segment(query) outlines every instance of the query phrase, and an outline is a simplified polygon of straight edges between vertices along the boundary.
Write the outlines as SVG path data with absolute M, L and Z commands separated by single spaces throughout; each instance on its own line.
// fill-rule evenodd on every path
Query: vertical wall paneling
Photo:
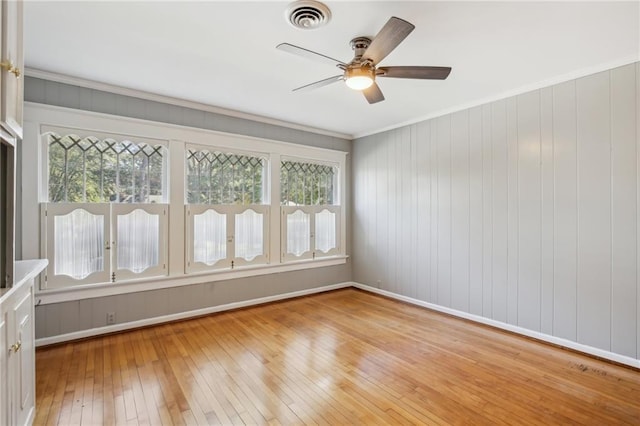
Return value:
M 507 178 L 508 194 L 507 217 L 507 263 L 507 322 L 514 325 L 518 323 L 518 260 L 519 256 L 518 249 L 518 233 L 519 225 L 518 202 L 518 133 L 517 126 L 518 106 L 515 98 L 506 99 L 507 109 L 506 115 L 507 127 L 507 166 L 508 174 Z
M 636 251 L 637 202 L 636 197 L 636 162 L 635 125 L 636 108 L 635 83 L 635 65 L 630 65 L 610 71 L 611 123 L 611 200 L 612 248 L 611 305 L 616 308 L 611 310 L 611 351 L 629 356 L 636 356 L 636 292 L 637 288 Z
M 439 218 L 438 213 L 438 172 L 437 168 L 438 162 L 437 123 L 435 119 L 430 122 L 430 168 L 431 200 L 430 205 L 431 209 L 431 256 L 430 260 L 431 274 L 431 285 L 429 302 L 438 303 L 437 295 L 438 293 L 438 247 L 439 233 L 438 222 Z
M 429 300 L 430 288 L 430 271 L 431 247 L 430 243 L 431 219 L 430 203 L 431 199 L 430 190 L 430 129 L 429 122 L 424 122 L 417 125 L 418 138 L 417 142 L 418 204 L 418 248 L 416 252 L 419 257 L 418 268 L 418 299 L 425 301 Z
M 351 219 L 352 227 L 353 241 L 352 245 L 353 249 L 353 273 L 361 278 L 363 275 L 362 270 L 365 259 L 361 258 L 363 251 L 363 236 L 362 223 L 363 217 L 362 213 L 363 205 L 363 191 L 354 191 L 352 195 L 353 199 L 352 220 Z M 363 170 L 362 165 L 362 151 L 364 147 L 362 144 L 354 145 L 352 155 L 353 165 L 357 164 L 360 166 L 353 169 L 353 173 L 352 177 L 354 186 L 357 187 L 364 184 L 362 177 Z
M 482 148 L 482 232 L 483 245 L 482 256 L 483 261 L 482 288 L 482 308 L 483 316 L 493 318 L 492 305 L 493 271 L 493 235 L 492 231 L 493 225 L 493 160 L 491 114 L 491 104 L 482 105 L 482 122 L 481 126 Z
M 375 259 L 375 268 L 378 274 L 376 281 L 380 280 L 380 286 L 383 287 L 389 283 L 389 262 L 386 261 L 389 255 L 388 209 L 391 204 L 388 182 L 388 169 L 386 166 L 388 159 L 388 144 L 384 143 L 384 139 L 380 135 L 376 135 L 376 142 L 377 146 L 376 157 L 376 177 L 377 199 L 376 223 L 377 241 L 377 255 Z M 372 263 L 367 263 L 371 267 Z
M 611 302 L 611 148 L 610 133 L 610 73 L 603 72 L 579 79 L 576 84 L 578 160 L 578 261 L 577 338 L 579 343 L 610 349 Z
M 417 253 L 418 249 L 417 235 L 418 223 L 418 203 L 417 180 L 417 125 L 410 126 L 410 139 L 411 141 L 410 152 L 410 225 L 409 238 L 410 236 L 410 249 L 412 253 Z M 409 267 L 411 286 L 410 296 L 417 299 L 417 266 L 419 262 L 418 256 L 409 256 Z
M 436 120 L 437 124 L 438 144 L 437 142 L 438 156 L 438 271 L 438 292 L 437 296 L 438 304 L 445 306 L 450 306 L 451 294 L 451 116 L 447 115 Z
M 640 360 L 640 210 L 637 205 L 640 198 L 640 62 L 364 138 L 354 141 L 355 199 L 355 210 L 369 219 L 372 227 L 355 231 L 356 263 L 367 262 L 354 268 L 354 281 L 362 282 L 373 279 L 371 274 L 385 276 L 384 288 L 393 292 L 521 327 Z M 368 257 L 358 256 L 361 240 L 375 242 L 367 247 Z M 367 145 L 374 147 L 376 160 L 372 163 L 367 158 Z
M 466 110 L 452 115 L 451 120 L 451 307 L 463 311 L 469 311 L 469 220 L 470 216 L 469 203 L 469 116 Z
M 576 85 L 574 80 L 553 87 L 553 144 L 555 185 L 554 204 L 554 288 L 553 335 L 575 341 L 577 337 L 577 233 L 577 178 Z
M 470 164 L 469 171 L 470 193 L 470 304 L 470 313 L 482 315 L 483 294 L 482 290 L 483 270 L 483 208 L 482 187 L 483 175 L 482 164 L 483 156 L 482 145 L 482 111 L 480 107 L 469 109 L 469 129 L 470 135 L 469 146 Z
M 405 254 L 402 248 L 402 215 L 405 208 L 401 203 L 402 199 L 401 195 L 402 191 L 402 172 L 401 168 L 402 160 L 400 156 L 401 152 L 401 147 L 399 134 L 399 130 L 392 130 L 391 132 L 393 143 L 394 154 L 391 156 L 394 160 L 394 185 L 393 189 L 394 193 L 393 197 L 395 210 L 394 213 L 394 230 L 391 234 L 394 249 L 391 253 L 390 259 L 395 259 L 394 272 L 392 277 L 394 288 L 401 290 L 400 284 L 401 274 L 401 257 Z
M 387 182 L 389 198 L 388 210 L 388 257 L 387 266 L 388 264 L 386 283 L 383 283 L 382 287 L 387 290 L 392 290 L 395 279 L 395 272 L 397 264 L 395 260 L 396 252 L 395 240 L 396 222 L 396 205 L 397 201 L 396 184 L 395 143 L 392 131 L 383 134 L 387 142 L 387 158 L 388 182 Z M 372 267 L 369 263 L 366 267 Z
M 541 235 L 540 137 L 540 95 L 537 91 L 517 96 L 518 108 L 518 167 L 519 231 L 518 250 L 519 254 L 518 325 L 533 330 L 540 331 L 541 266 L 540 257 Z
M 361 175 L 362 181 L 365 185 L 363 193 L 361 215 L 359 216 L 360 224 L 362 231 L 362 258 L 367 260 L 371 258 L 369 251 L 369 243 L 368 226 L 370 219 L 368 212 L 369 203 L 372 193 L 375 189 L 369 184 L 369 176 L 371 169 L 371 164 L 370 153 L 372 149 L 371 144 L 370 144 L 361 150 L 361 161 L 363 165 Z M 370 282 L 369 270 L 365 268 L 363 271 L 366 283 Z
M 503 100 L 492 103 L 491 119 L 491 141 L 493 170 L 492 179 L 492 234 L 492 318 L 507 323 L 507 303 L 508 225 L 507 205 L 508 201 L 507 133 L 506 120 L 506 102 Z
M 640 62 L 638 62 L 635 69 L 636 79 L 635 78 L 636 88 L 636 139 L 635 141 L 637 157 L 636 165 L 637 169 L 636 178 L 636 207 L 637 211 L 636 230 L 636 248 L 637 252 L 636 269 L 636 296 L 637 300 L 636 307 L 636 335 L 636 358 L 640 360 L 640 226 L 637 225 L 640 223 Z
M 368 161 L 368 172 L 365 180 L 368 182 L 369 191 L 367 199 L 367 210 L 368 214 L 366 216 L 368 220 L 367 225 L 367 250 L 369 259 L 376 261 L 378 256 L 377 247 L 378 241 L 377 224 L 377 208 L 379 189 L 372 184 L 375 182 L 378 168 L 376 152 L 382 144 L 381 138 L 376 138 L 375 143 L 371 145 L 367 155 Z M 379 268 L 368 268 L 368 282 L 372 284 L 377 284 Z
M 540 90 L 540 131 L 541 153 L 541 219 L 542 223 L 541 260 L 541 307 L 540 311 L 542 332 L 549 335 L 553 334 L 553 315 L 554 305 L 553 301 L 554 285 L 554 196 L 553 141 L 553 89 L 549 87 Z
M 415 231 L 412 218 L 415 213 L 413 195 L 411 184 L 412 177 L 411 164 L 412 160 L 411 155 L 411 127 L 403 127 L 399 135 L 402 149 L 401 153 L 402 187 L 401 193 L 402 197 L 403 213 L 404 220 L 401 221 L 402 229 L 401 243 L 405 253 L 407 249 L 411 252 L 413 235 L 415 235 Z M 413 284 L 411 280 L 411 265 L 413 256 L 403 255 L 401 259 L 402 273 L 401 284 L 407 295 L 411 296 Z

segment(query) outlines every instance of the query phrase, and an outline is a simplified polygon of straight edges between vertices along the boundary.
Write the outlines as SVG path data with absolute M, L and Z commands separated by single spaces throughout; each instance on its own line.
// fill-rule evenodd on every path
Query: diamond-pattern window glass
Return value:
M 133 142 L 128 140 L 120 141 L 108 138 L 102 139 L 92 136 L 82 137 L 71 134 L 63 135 L 48 132 L 48 156 L 49 166 L 48 189 L 50 202 L 90 203 L 96 202 L 143 203 L 163 203 L 167 195 L 163 191 L 167 151 L 164 146 Z
M 261 157 L 205 150 L 188 149 L 186 153 L 187 181 L 187 204 L 237 205 L 263 204 L 264 199 L 266 159 Z
M 329 165 L 285 160 L 281 162 L 280 172 L 281 182 L 281 205 L 289 206 L 304 205 L 334 205 L 337 201 L 337 197 L 335 193 L 338 170 L 336 166 Z

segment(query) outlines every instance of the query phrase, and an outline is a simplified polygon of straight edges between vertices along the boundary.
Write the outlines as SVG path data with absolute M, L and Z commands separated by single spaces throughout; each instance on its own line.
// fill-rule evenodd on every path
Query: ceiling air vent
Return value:
M 289 5 L 285 13 L 287 21 L 293 26 L 297 28 L 306 30 L 319 28 L 329 22 L 331 15 L 329 8 L 324 4 L 317 1 L 309 0 L 299 0 Z

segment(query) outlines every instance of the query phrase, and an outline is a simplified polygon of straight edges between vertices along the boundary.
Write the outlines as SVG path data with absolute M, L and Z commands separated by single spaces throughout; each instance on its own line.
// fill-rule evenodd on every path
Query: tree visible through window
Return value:
M 192 204 L 209 204 L 222 205 L 237 204 L 246 205 L 263 203 L 263 184 L 266 159 L 255 156 L 229 154 L 213 151 L 189 149 L 187 153 L 187 203 Z
M 265 204 L 266 171 L 267 158 L 259 156 L 235 153 L 225 153 L 200 147 L 186 150 L 186 188 L 187 214 L 190 218 L 188 234 L 189 242 L 188 267 L 190 271 L 218 268 L 232 268 L 239 264 L 260 263 L 267 262 L 266 244 L 268 208 Z
M 281 207 L 283 214 L 283 259 L 295 260 L 335 254 L 338 249 L 338 234 L 337 220 L 339 216 L 339 208 L 335 202 L 338 198 L 335 184 L 338 174 L 338 166 L 297 161 L 283 160 L 280 167 Z
M 155 146 L 127 141 L 118 141 L 111 139 L 100 139 L 96 137 L 80 137 L 73 134 L 62 136 L 49 132 L 48 137 L 49 165 L 49 177 L 48 186 L 50 202 L 125 202 L 146 203 L 163 201 L 163 174 L 166 157 L 164 145 Z
M 334 205 L 334 198 L 335 179 L 337 176 L 337 167 L 329 165 L 291 161 L 282 161 L 280 170 L 281 180 L 281 205 Z
M 48 202 L 45 207 L 48 253 L 54 267 L 49 279 L 53 285 L 66 285 L 71 280 L 80 283 L 104 282 L 106 278 L 113 281 L 126 274 L 155 276 L 166 274 L 165 250 L 167 210 L 165 199 L 167 151 L 165 145 L 134 141 L 124 138 L 101 138 L 94 136 L 81 137 L 70 132 L 61 135 L 54 132 L 44 134 L 48 153 Z

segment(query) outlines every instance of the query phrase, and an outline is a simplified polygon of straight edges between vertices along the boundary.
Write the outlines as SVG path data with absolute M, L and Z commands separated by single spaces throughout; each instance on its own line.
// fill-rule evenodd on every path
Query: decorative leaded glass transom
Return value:
M 49 163 L 48 196 L 50 202 L 96 202 L 151 203 L 164 201 L 164 174 L 166 159 L 166 148 L 161 145 L 154 145 L 109 139 L 101 139 L 92 136 L 80 137 L 72 134 L 63 136 L 49 132 L 48 137 L 48 159 Z
M 333 205 L 336 198 L 335 189 L 335 181 L 337 177 L 338 168 L 336 166 L 292 161 L 282 161 L 280 170 L 281 182 L 281 205 Z
M 261 157 L 203 150 L 188 149 L 186 154 L 187 158 L 187 203 L 192 204 L 212 204 L 223 205 L 238 204 L 243 205 L 262 204 L 264 197 L 264 182 L 266 159 Z

